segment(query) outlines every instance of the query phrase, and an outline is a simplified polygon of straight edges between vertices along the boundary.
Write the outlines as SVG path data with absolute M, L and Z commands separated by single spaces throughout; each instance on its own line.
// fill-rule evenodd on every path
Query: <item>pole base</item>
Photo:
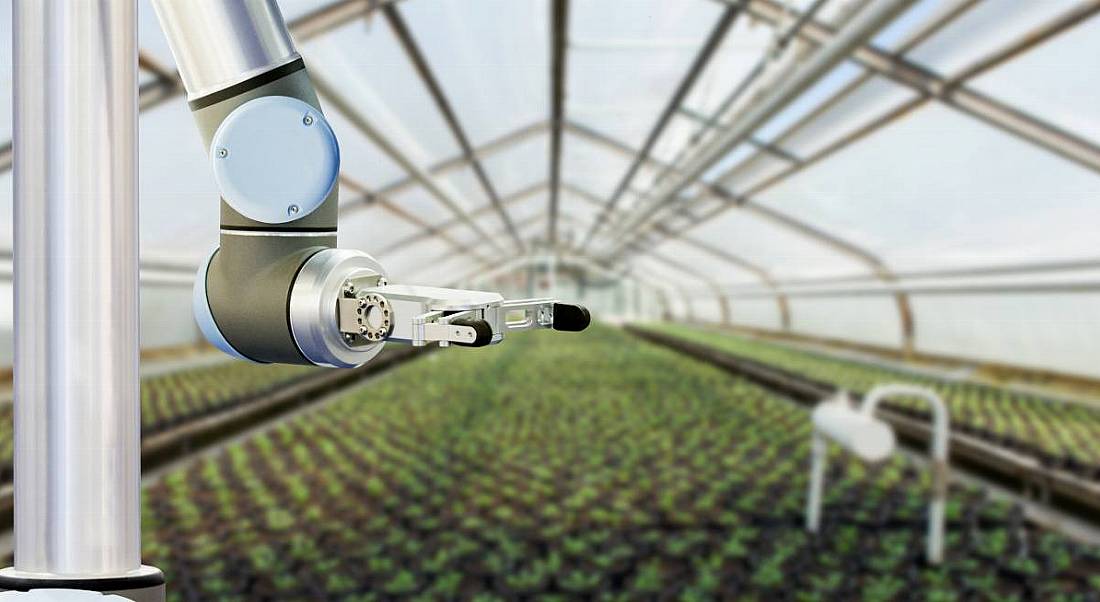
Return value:
M 20 572 L 10 568 L 0 570 L 0 591 L 26 591 L 52 589 L 64 589 L 88 591 L 114 595 L 136 602 L 164 602 L 166 595 L 164 574 L 158 569 L 143 565 L 139 570 L 125 576 L 97 578 L 76 578 L 57 576 L 45 576 L 38 574 Z

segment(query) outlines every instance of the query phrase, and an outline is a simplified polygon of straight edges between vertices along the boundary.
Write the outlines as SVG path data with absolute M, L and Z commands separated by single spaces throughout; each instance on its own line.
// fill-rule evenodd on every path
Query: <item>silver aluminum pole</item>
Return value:
M 15 338 L 14 383 L 15 567 L 0 572 L 0 588 L 53 587 L 77 578 L 80 589 L 92 589 L 102 580 L 105 592 L 154 587 L 164 579 L 159 571 L 140 565 L 140 453 L 137 162 L 137 62 L 136 1 L 16 0 L 14 7 L 14 240 Z

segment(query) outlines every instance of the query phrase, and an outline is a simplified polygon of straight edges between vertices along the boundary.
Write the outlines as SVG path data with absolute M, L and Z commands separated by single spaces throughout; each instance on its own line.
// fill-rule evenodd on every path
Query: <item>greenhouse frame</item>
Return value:
M 696 2 L 664 10 L 681 15 L 660 24 L 642 19 L 601 34 L 599 6 L 551 5 L 552 19 L 534 4 L 504 8 L 511 38 L 527 37 L 512 57 L 474 34 L 495 18 L 494 10 L 455 13 L 445 30 L 418 32 L 430 9 L 400 2 L 287 3 L 284 8 L 293 34 L 319 75 L 321 95 L 338 111 L 337 125 L 348 161 L 341 179 L 349 192 L 340 209 L 355 241 L 383 259 L 401 248 L 400 270 L 432 279 L 475 271 L 487 260 L 475 250 L 485 238 L 498 254 L 542 246 L 595 261 L 615 273 L 626 273 L 671 316 L 724 322 L 918 352 L 1096 375 L 1092 343 L 1054 332 L 1058 314 L 1085 310 L 1097 290 L 1080 279 L 1098 266 L 1086 240 L 1062 242 L 1067 248 L 1040 258 L 1021 249 L 1019 229 L 987 243 L 990 214 L 996 206 L 1008 221 L 1027 214 L 1034 190 L 1004 189 L 935 190 L 923 202 L 928 228 L 954 228 L 913 256 L 889 256 L 888 246 L 917 244 L 881 236 L 906 189 L 984 169 L 993 180 L 997 161 L 963 167 L 957 162 L 1003 144 L 1004 159 L 1058 172 L 1050 203 L 1094 193 L 1100 158 L 1088 97 L 1072 94 L 1074 74 L 1088 66 L 1044 70 L 1042 62 L 1082 61 L 1090 52 L 1073 48 L 1074 40 L 1088 41 L 1096 6 L 1090 2 L 1040 2 L 1010 11 L 994 2 L 920 2 L 895 16 L 877 34 L 847 50 L 845 59 L 800 93 L 777 99 L 781 109 L 739 134 L 725 132 L 729 117 L 757 101 L 794 61 L 834 42 L 848 3 Z M 149 8 L 142 6 L 141 105 L 149 128 L 189 126 L 177 108 L 182 86 Z M 858 169 L 861 149 L 935 144 L 918 132 L 950 127 L 965 134 L 967 148 L 943 164 L 913 164 L 906 173 L 868 174 L 833 182 L 818 174 Z M 151 190 L 144 198 L 146 253 L 151 268 L 192 268 L 202 250 L 162 243 L 170 199 Z M 354 58 L 339 56 L 353 43 L 385 61 L 382 75 L 403 87 L 369 97 L 389 112 L 346 96 L 366 84 Z M 651 93 L 624 107 L 614 103 L 627 89 L 603 98 L 597 78 L 611 70 L 629 73 L 648 63 Z M 479 83 L 526 102 L 480 99 L 449 47 L 463 47 L 472 61 L 497 61 L 501 81 Z M 196 147 L 144 159 L 143 192 L 174 169 L 182 173 L 202 156 Z M 953 334 L 955 324 L 988 311 L 1000 313 L 999 325 L 1025 311 L 1030 319 L 996 332 Z M 834 213 L 822 221 L 834 198 L 856 195 L 884 208 L 872 219 L 868 208 L 849 205 L 850 219 Z M 699 167 L 710 158 L 700 180 L 670 195 L 665 191 L 690 178 L 676 172 Z M 1087 217 L 1074 205 L 1061 223 L 1036 226 L 1032 237 Z M 1044 79 L 1041 97 L 1023 96 L 1019 75 Z M 211 182 L 201 180 L 185 189 L 196 198 L 214 198 Z M 0 171 L 9 172 L 11 142 L 0 148 Z M 753 231 L 741 244 L 724 244 L 730 232 Z M 1066 347 L 1053 354 L 1038 342 L 1055 337 Z M 144 139 L 147 156 L 171 138 Z
M 801 517 L 804 489 L 781 489 L 782 474 L 803 479 L 812 453 L 840 459 L 810 479 L 825 479 L 825 537 L 854 537 L 841 524 L 923 533 L 910 493 L 932 491 L 946 507 L 949 587 L 936 589 L 933 561 L 906 555 L 910 584 L 948 599 L 1095 599 L 1100 557 L 1100 260 L 1092 227 L 1100 213 L 1100 0 L 195 0 L 212 14 L 263 13 L 287 31 L 318 115 L 338 141 L 337 205 L 325 235 L 342 248 L 369 253 L 376 288 L 396 284 L 499 293 L 549 328 L 551 308 L 584 307 L 583 335 L 515 333 L 517 350 L 445 351 L 418 360 L 429 337 L 418 315 L 409 336 L 378 330 L 389 346 L 375 360 L 319 361 L 298 335 L 290 292 L 271 303 L 304 364 L 352 368 L 345 372 L 291 366 L 247 367 L 216 361 L 207 341 L 236 358 L 280 364 L 209 330 L 226 324 L 208 275 L 234 212 L 215 158 L 229 155 L 202 113 L 206 100 L 164 13 L 179 0 L 139 0 L 130 16 L 137 38 L 137 177 L 141 384 L 132 480 L 147 501 L 126 511 L 149 524 L 132 542 L 166 571 L 170 599 L 543 599 L 768 599 L 782 590 L 757 561 L 723 558 L 721 583 L 694 598 L 716 539 L 755 519 L 748 542 L 792 542 L 769 557 L 824 570 L 813 554 L 859 555 L 787 524 Z M 451 514 L 441 496 L 481 503 L 456 485 L 415 484 L 449 453 L 466 464 L 449 476 L 498 494 L 472 467 L 486 453 L 513 490 L 476 521 L 485 538 L 519 537 L 512 514 L 535 513 L 517 474 L 556 492 L 526 448 L 534 440 L 598 476 L 620 461 L 587 426 L 554 427 L 565 416 L 584 416 L 626 437 L 720 449 L 743 506 L 697 458 L 653 457 L 631 447 L 620 460 L 640 482 L 649 465 L 679 503 L 659 507 L 663 532 L 646 543 L 662 561 L 636 555 L 622 576 L 590 559 L 527 587 L 501 577 L 435 591 L 425 578 L 403 589 L 403 563 L 420 566 L 414 548 L 440 544 L 421 512 Z M 34 123 L 18 88 L 37 77 L 18 28 L 22 0 L 0 0 L 0 88 L 0 192 L 0 353 L 0 512 L 18 506 L 20 361 L 19 274 L 19 139 L 83 126 L 78 121 Z M 283 489 L 314 491 L 342 513 L 324 545 L 356 547 L 350 525 L 394 519 L 413 542 L 361 560 L 375 563 L 391 552 L 399 564 L 322 590 L 269 576 L 266 566 L 288 567 L 256 552 L 209 583 L 198 568 L 208 527 L 240 546 L 253 541 L 228 527 L 238 510 L 322 514 L 313 506 L 283 506 Z M 890 460 L 861 468 L 859 446 L 815 422 L 818 403 L 856 404 L 876 387 L 897 383 L 925 388 L 929 395 L 896 395 L 859 418 L 838 409 L 837 428 L 889 434 Z M 858 590 L 799 579 L 785 594 L 810 599 L 894 599 L 903 589 L 861 563 Z M 457 433 L 436 423 L 467 415 L 425 403 L 453 389 L 473 408 L 494 408 L 484 432 Z M 619 499 L 611 488 L 588 500 L 558 499 L 569 520 L 614 507 L 629 515 L 642 498 Z M 584 378 L 520 372 L 524 352 L 541 361 L 608 363 Z M 950 452 L 929 456 L 934 435 L 930 397 L 950 409 Z M 692 486 L 737 506 L 736 517 L 686 509 Z M 380 503 L 385 513 L 343 507 L 336 491 L 348 487 Z M 996 561 L 988 592 L 967 574 L 975 558 Z M 295 539 L 293 566 L 320 567 L 311 544 Z M 378 479 L 418 510 L 403 516 L 378 491 Z M 437 458 L 406 454 L 408 445 L 455 444 Z M 963 541 L 992 523 L 1012 542 Z M 79 0 L 52 0 L 42 19 L 81 9 Z M 399 374 L 410 378 L 407 416 L 379 402 L 404 403 Z M 666 548 L 694 531 L 705 532 L 679 556 Z M 508 400 L 525 398 L 524 380 L 544 389 L 509 412 Z M 710 436 L 746 437 L 748 447 L 720 447 Z M 775 424 L 764 425 L 724 396 L 740 399 Z M 680 400 L 699 421 L 679 420 L 669 398 Z M 770 494 L 783 518 L 759 518 Z M 609 426 L 634 401 L 640 417 Z M 356 449 L 354 437 L 379 437 L 378 448 Z M 358 470 L 372 479 L 351 485 L 340 476 Z M 646 364 L 686 375 L 641 374 Z M 241 294 L 239 318 L 259 297 Z M 282 484 L 279 467 L 306 477 Z M 1 523 L 19 534 L 18 512 Z M 190 519 L 220 513 L 224 525 Z M 562 415 L 545 408 L 546 398 L 562 403 Z M 491 573 L 477 562 L 458 572 Z M 366 302 L 357 296 L 363 337 Z M 393 299 L 376 305 L 389 318 Z

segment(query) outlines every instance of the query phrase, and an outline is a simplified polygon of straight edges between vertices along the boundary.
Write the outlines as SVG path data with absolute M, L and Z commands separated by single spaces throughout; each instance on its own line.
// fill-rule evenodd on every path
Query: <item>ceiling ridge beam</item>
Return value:
M 558 218 L 563 142 L 562 137 L 566 108 L 566 67 L 568 55 L 569 0 L 553 0 L 550 9 L 551 33 L 551 43 L 550 94 L 551 102 L 550 119 L 551 133 L 549 163 L 548 240 L 551 246 L 556 245 L 558 234 Z

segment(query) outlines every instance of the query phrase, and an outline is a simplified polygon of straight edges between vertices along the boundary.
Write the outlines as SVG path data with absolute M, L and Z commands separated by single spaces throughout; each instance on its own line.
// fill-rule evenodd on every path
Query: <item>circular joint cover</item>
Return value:
M 275 224 L 290 222 L 307 216 L 319 207 L 332 191 L 338 179 L 340 159 L 337 140 L 329 124 L 318 109 L 298 99 L 281 96 L 268 96 L 251 100 L 234 109 L 219 126 L 212 140 L 210 151 L 215 179 L 223 198 L 236 211 L 247 218 L 260 222 Z
M 385 276 L 382 266 L 370 256 L 359 251 L 343 249 L 326 249 L 315 254 L 302 266 L 292 286 L 289 308 L 291 330 L 298 348 L 308 360 L 319 365 L 348 368 L 363 364 L 379 353 L 385 344 L 384 337 L 364 346 L 352 346 L 347 343 L 339 327 L 337 313 L 339 299 L 343 296 L 344 284 L 349 278 L 372 276 Z M 392 328 L 392 311 L 386 301 L 381 307 L 390 312 L 388 316 L 382 314 L 390 323 L 380 320 L 380 326 L 385 325 L 387 331 Z

